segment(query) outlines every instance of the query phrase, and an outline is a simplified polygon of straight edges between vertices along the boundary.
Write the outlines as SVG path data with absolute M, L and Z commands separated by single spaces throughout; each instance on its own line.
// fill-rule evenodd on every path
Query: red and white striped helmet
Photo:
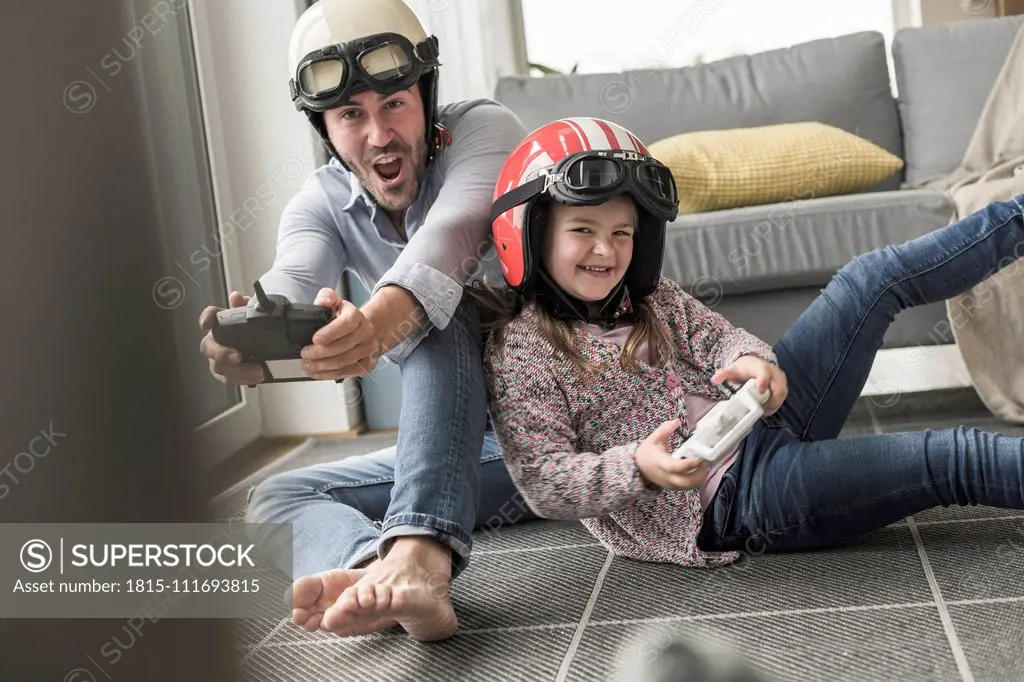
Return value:
M 633 258 L 624 279 L 631 296 L 642 298 L 655 288 L 661 273 L 666 223 L 676 217 L 678 208 L 675 182 L 669 169 L 650 156 L 644 144 L 628 130 L 614 123 L 597 118 L 577 117 L 557 120 L 536 129 L 523 139 L 506 160 L 496 184 L 491 214 L 492 234 L 504 277 L 509 286 L 520 293 L 530 293 L 536 275 L 542 233 L 547 221 L 543 197 L 568 205 L 590 205 L 602 203 L 619 194 L 628 193 L 636 203 L 640 220 L 634 239 Z

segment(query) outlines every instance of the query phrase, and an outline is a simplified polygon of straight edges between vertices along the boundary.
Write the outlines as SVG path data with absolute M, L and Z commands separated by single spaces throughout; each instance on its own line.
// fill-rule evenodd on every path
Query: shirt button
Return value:
M 679 382 L 678 378 L 674 375 L 669 375 L 666 379 L 666 384 L 671 390 L 675 390 L 679 386 Z

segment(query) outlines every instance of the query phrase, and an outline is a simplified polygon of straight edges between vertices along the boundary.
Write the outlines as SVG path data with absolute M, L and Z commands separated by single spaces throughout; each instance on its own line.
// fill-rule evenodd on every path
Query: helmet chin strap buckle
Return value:
M 439 49 L 439 39 L 434 35 L 430 35 L 425 40 L 414 46 L 414 53 L 422 62 L 432 62 L 437 60 L 440 56 Z
M 440 151 L 452 144 L 452 136 L 445 126 L 440 123 L 435 123 L 436 134 L 435 137 L 435 150 Z
M 604 307 L 601 312 L 602 320 L 602 325 L 607 331 L 611 331 L 618 325 L 619 319 L 618 309 L 624 296 L 628 302 L 628 292 L 626 292 L 624 282 L 620 282 L 612 292 L 610 292 L 608 298 L 605 300 Z
M 541 194 L 547 194 L 548 190 L 557 182 L 561 181 L 564 176 L 564 172 L 554 173 L 550 169 L 546 168 L 540 171 L 538 175 L 543 176 L 544 180 L 543 188 L 540 191 Z

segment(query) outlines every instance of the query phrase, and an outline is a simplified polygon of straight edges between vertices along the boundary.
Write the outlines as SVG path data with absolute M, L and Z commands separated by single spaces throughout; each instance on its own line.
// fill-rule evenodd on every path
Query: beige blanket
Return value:
M 977 392 L 987 408 L 1004 421 L 1024 423 L 1024 263 L 1024 259 L 1011 262 L 970 291 L 947 301 L 947 312 L 954 337 Z M 915 186 L 938 189 L 949 193 L 956 207 L 955 221 L 974 213 L 995 201 L 1004 201 L 1024 192 L 1024 31 L 1022 27 L 992 89 L 960 167 L 948 175 L 923 181 Z M 1024 243 L 1017 253 L 1024 256 Z

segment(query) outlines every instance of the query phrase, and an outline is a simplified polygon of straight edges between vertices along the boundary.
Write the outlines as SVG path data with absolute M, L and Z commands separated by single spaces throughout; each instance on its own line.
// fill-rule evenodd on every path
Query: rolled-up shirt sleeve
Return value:
M 517 117 L 505 107 L 494 102 L 486 101 L 466 111 L 450 128 L 451 144 L 439 153 L 434 162 L 440 164 L 441 187 L 423 223 L 413 235 L 393 265 L 376 284 L 372 293 L 387 285 L 398 285 L 410 292 L 422 306 L 429 322 L 425 329 L 417 329 L 387 354 L 393 359 L 401 359 L 410 352 L 433 326 L 443 329 L 449 324 L 461 299 L 463 285 L 476 271 L 480 260 L 486 256 L 492 243 L 489 216 L 495 184 L 502 166 L 511 152 L 527 132 Z
M 266 293 L 283 295 L 293 303 L 312 303 L 320 289 L 325 287 L 334 289 L 338 286 L 343 269 L 348 266 L 348 258 L 328 206 L 325 194 L 318 178 L 314 176 L 308 180 L 301 190 L 286 205 L 279 224 L 275 258 L 271 268 L 259 280 Z

